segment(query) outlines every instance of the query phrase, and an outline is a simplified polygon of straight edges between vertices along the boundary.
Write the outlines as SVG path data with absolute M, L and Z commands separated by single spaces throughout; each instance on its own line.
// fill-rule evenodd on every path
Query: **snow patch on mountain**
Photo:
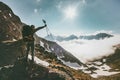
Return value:
M 40 46 L 44 47 L 44 44 L 41 40 L 40 42 Z
M 36 64 L 39 64 L 47 67 L 48 65 L 49 67 L 49 63 L 38 58 L 39 57 L 34 56 L 34 60 Z M 30 55 L 28 55 L 28 57 L 31 61 L 32 56 Z
M 80 65 L 77 63 L 71 62 L 67 62 L 61 59 L 60 59 L 63 63 L 64 64 L 67 66 L 69 66 L 69 67 L 77 70 L 80 69 Z
M 108 76 L 120 73 L 120 72 L 112 71 L 110 73 L 110 69 L 112 69 L 107 65 L 105 64 L 101 66 L 93 66 L 97 68 L 97 70 L 95 70 L 93 74 L 90 75 L 95 78 L 96 78 L 100 76 Z
M 2 68 L 9 68 L 15 66 L 13 65 L 5 65 L 7 66 L 0 67 L 0 71 Z
M 9 16 L 12 17 L 12 15 L 13 14 L 9 13 Z

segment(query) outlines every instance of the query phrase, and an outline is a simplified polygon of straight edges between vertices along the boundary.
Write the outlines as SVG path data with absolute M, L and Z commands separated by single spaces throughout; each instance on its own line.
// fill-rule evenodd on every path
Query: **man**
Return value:
M 34 33 L 41 29 L 45 28 L 47 25 L 45 24 L 44 26 L 40 27 L 39 27 L 35 29 L 35 26 L 33 25 L 30 26 L 28 25 L 23 26 L 22 34 L 23 38 L 23 41 L 26 42 L 27 51 L 26 52 L 26 61 L 28 59 L 28 55 L 31 47 L 32 58 L 32 62 L 34 62 L 34 39 L 35 41 L 34 37 Z

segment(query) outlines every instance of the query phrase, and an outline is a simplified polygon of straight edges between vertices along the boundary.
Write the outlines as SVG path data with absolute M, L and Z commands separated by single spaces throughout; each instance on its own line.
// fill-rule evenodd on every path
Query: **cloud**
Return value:
M 34 13 L 37 13 L 38 11 L 38 9 L 34 9 Z
M 91 60 L 102 57 L 102 56 L 106 56 L 110 54 L 114 53 L 115 48 L 114 50 L 113 46 L 119 44 L 120 42 L 120 35 L 115 35 L 114 37 L 108 38 L 101 40 L 85 40 L 81 39 L 73 40 L 69 41 L 57 42 L 59 44 L 65 49 L 70 52 L 81 61 L 85 63 L 86 62 L 90 60 Z
M 42 0 L 37 0 L 35 1 L 40 2 Z
M 86 4 L 86 0 L 82 0 L 82 3 L 85 4 Z

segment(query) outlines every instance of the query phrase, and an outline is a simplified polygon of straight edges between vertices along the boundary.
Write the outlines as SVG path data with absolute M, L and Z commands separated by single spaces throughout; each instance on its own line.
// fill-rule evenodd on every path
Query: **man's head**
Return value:
M 33 25 L 30 26 L 32 27 L 30 28 L 35 29 L 35 26 Z

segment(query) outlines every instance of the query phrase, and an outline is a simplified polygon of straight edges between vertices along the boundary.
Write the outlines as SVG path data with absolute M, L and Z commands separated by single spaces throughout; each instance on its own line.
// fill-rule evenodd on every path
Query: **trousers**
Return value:
M 28 59 L 28 55 L 31 50 L 32 60 L 33 63 L 34 61 L 34 41 L 30 41 L 32 42 L 26 42 L 26 49 L 27 47 L 26 54 L 26 59 Z

